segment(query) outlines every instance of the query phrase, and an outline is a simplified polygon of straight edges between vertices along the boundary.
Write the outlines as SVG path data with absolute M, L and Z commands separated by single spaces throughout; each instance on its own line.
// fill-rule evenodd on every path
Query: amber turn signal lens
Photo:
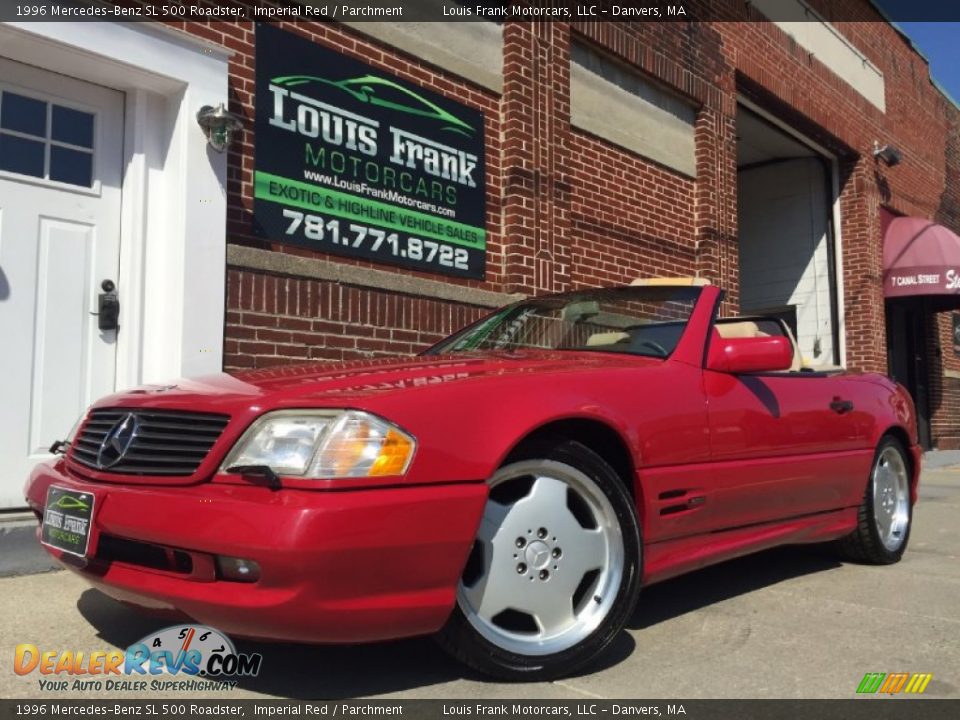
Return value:
M 370 469 L 370 476 L 389 476 L 402 474 L 413 449 L 413 443 L 409 438 L 396 431 L 391 429 L 386 434 L 377 457 Z
M 333 425 L 325 440 L 321 443 L 308 476 L 321 477 L 381 477 L 405 474 L 414 453 L 416 441 L 403 431 L 380 418 L 364 412 L 347 411 Z

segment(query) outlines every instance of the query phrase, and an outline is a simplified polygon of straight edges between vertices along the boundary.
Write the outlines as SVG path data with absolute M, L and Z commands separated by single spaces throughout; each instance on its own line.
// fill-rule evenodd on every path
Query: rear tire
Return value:
M 846 559 L 856 562 L 880 565 L 893 564 L 900 560 L 908 544 L 912 522 L 911 483 L 910 462 L 906 451 L 898 440 L 887 435 L 881 441 L 875 454 L 870 476 L 862 502 L 858 510 L 858 524 L 856 530 L 838 542 L 840 552 Z
M 507 462 L 489 481 L 491 492 L 474 547 L 457 590 L 457 606 L 436 639 L 448 653 L 479 672 L 507 680 L 543 681 L 572 673 L 602 653 L 624 627 L 633 610 L 639 590 L 641 574 L 641 536 L 633 500 L 616 472 L 596 453 L 576 441 L 564 441 L 523 454 L 525 459 Z

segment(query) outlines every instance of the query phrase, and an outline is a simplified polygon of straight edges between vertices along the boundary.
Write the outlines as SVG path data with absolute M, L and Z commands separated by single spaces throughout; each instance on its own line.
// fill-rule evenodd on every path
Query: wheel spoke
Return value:
M 516 597 L 516 587 L 511 587 L 511 577 L 495 566 L 486 568 L 482 577 L 470 587 L 462 586 L 461 591 L 475 612 L 484 619 L 489 620 L 510 606 L 511 601 Z
M 877 510 L 876 515 L 878 529 L 882 539 L 888 538 L 890 531 L 890 518 L 888 513 L 883 509 L 881 508 Z
M 580 532 L 572 536 L 568 542 L 565 538 L 563 549 L 564 565 L 579 576 L 577 582 L 586 573 L 592 570 L 602 569 L 606 565 L 607 546 L 602 529 L 587 529 L 579 528 Z
M 483 515 L 477 537 L 482 541 L 486 543 L 492 543 L 508 514 L 510 513 L 512 506 L 504 505 L 493 500 L 488 500 Z
M 557 592 L 548 592 L 546 593 L 538 593 L 539 596 L 536 609 L 530 611 L 540 630 L 541 635 L 549 636 L 554 635 L 568 628 L 575 623 L 576 619 L 574 615 L 571 596 Z
M 543 514 L 546 521 L 552 520 L 563 515 L 570 515 L 567 505 L 567 492 L 568 486 L 563 482 L 552 477 L 540 476 L 535 479 L 529 495 L 523 502 L 536 503 L 539 512 Z

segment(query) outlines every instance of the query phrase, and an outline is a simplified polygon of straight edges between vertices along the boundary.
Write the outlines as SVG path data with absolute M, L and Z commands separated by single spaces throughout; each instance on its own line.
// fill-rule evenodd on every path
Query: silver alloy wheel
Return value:
M 886 550 L 893 552 L 897 551 L 905 540 L 910 521 L 909 504 L 909 477 L 902 454 L 894 447 L 887 446 L 876 461 L 873 472 L 873 514 L 879 537 Z
M 620 589 L 624 565 L 624 545 L 620 524 L 610 500 L 589 476 L 568 464 L 548 460 L 534 460 L 515 463 L 502 468 L 490 479 L 491 490 L 474 549 L 474 573 L 466 572 L 458 587 L 457 601 L 466 618 L 483 637 L 504 650 L 524 655 L 545 655 L 564 651 L 590 636 L 609 613 Z

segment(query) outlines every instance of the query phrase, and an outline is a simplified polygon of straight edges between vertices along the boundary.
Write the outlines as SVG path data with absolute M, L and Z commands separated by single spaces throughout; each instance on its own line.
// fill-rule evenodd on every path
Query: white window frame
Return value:
M 0 169 L 0 177 L 24 183 L 100 197 L 101 193 L 100 169 L 98 165 L 97 141 L 101 119 L 99 109 L 62 98 L 54 95 L 0 80 L 0 116 L 2 116 L 3 106 L 2 93 L 10 92 L 43 102 L 47 105 L 46 137 L 33 136 L 26 133 L 0 128 L 0 133 L 44 143 L 44 172 L 49 173 L 51 158 L 51 148 L 55 146 L 78 150 L 92 155 L 92 164 L 91 168 L 93 183 L 90 187 L 52 180 L 48 178 L 23 174 Z M 87 113 L 93 115 L 94 121 L 93 129 L 94 145 L 90 148 L 83 148 L 52 139 L 52 109 L 54 105 Z

